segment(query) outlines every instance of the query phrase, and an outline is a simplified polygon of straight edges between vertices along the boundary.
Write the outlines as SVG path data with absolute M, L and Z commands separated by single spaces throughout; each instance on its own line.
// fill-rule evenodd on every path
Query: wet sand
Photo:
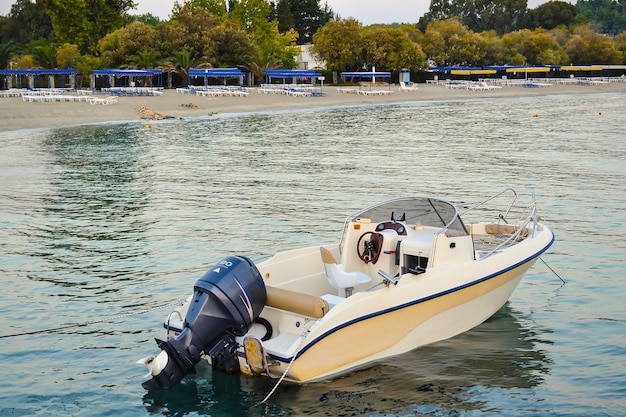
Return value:
M 149 123 L 155 123 L 150 118 L 154 112 L 172 118 L 194 118 L 208 116 L 218 113 L 233 113 L 275 110 L 305 109 L 336 106 L 421 101 L 454 100 L 472 98 L 499 98 L 569 94 L 626 93 L 626 82 L 613 82 L 604 84 L 586 85 L 572 84 L 530 88 L 518 86 L 506 86 L 500 89 L 486 90 L 451 89 L 441 85 L 427 84 L 419 84 L 416 91 L 402 92 L 395 86 L 380 85 L 377 89 L 391 89 L 392 93 L 387 95 L 370 95 L 348 94 L 339 92 L 337 87 L 327 86 L 323 87 L 324 96 L 297 97 L 280 94 L 263 94 L 256 88 L 250 88 L 248 96 L 238 97 L 223 96 L 217 97 L 205 97 L 192 94 L 179 93 L 175 90 L 165 90 L 161 96 L 123 96 L 117 98 L 117 103 L 111 105 L 93 104 L 86 102 L 26 102 L 20 97 L 0 97 L 0 131 L 68 126 L 113 121 L 139 121 Z M 105 94 L 94 96 L 104 98 Z

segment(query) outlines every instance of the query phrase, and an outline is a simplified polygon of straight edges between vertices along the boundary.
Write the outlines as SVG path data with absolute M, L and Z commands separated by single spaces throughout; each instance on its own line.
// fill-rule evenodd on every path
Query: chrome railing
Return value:
M 532 196 L 532 203 L 530 208 L 530 212 L 524 221 L 511 236 L 506 239 L 500 243 L 488 252 L 480 257 L 479 260 L 482 260 L 487 258 L 495 253 L 512 242 L 514 242 L 527 227 L 532 224 L 531 229 L 530 236 L 534 237 L 537 227 L 538 223 L 537 208 L 536 204 L 534 190 Z

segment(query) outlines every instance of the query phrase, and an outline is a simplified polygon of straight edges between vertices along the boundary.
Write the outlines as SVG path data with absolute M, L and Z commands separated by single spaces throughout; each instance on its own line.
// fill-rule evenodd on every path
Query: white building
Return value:
M 295 57 L 298 65 L 298 69 L 306 70 L 325 69 L 327 64 L 323 61 L 318 61 L 313 55 L 310 51 L 311 43 L 306 45 L 300 45 L 301 51 L 299 55 Z

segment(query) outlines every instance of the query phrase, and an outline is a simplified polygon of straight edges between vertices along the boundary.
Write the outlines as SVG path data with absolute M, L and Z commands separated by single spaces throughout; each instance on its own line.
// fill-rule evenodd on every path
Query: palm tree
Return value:
M 34 57 L 39 65 L 44 68 L 56 68 L 57 66 L 56 56 L 57 50 L 57 46 L 53 43 L 49 41 L 45 40 L 38 40 L 29 44 L 29 48 L 32 52 L 31 53 Z
M 183 85 L 188 85 L 189 83 L 188 75 L 191 68 L 209 68 L 212 66 L 206 62 L 206 59 L 196 57 L 191 54 L 189 50 L 185 48 L 179 51 L 175 52 L 171 60 L 175 67 L 177 72 L 183 79 Z
M 16 51 L 13 43 L 9 41 L 10 42 L 0 42 L 0 68 L 9 68 L 12 56 L 14 55 Z
M 159 54 L 157 52 L 150 50 L 144 49 L 137 54 L 137 55 L 132 57 L 131 61 L 140 69 L 152 69 L 158 65 Z
M 248 70 L 253 74 L 256 80 L 263 80 L 263 71 L 265 70 L 278 69 L 281 65 L 281 61 L 275 58 L 272 52 L 268 50 L 263 50 L 260 48 L 258 48 L 254 57 L 254 61 L 250 62 L 244 67 Z

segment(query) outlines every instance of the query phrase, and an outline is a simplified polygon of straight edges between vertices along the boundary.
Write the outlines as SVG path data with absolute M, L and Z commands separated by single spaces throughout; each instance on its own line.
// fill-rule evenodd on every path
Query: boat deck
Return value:
M 499 245 L 512 237 L 508 234 L 480 234 L 478 235 L 473 235 L 474 250 L 481 257 L 486 254 L 492 251 Z M 514 245 L 525 239 L 525 236 L 519 236 L 515 239 L 511 239 L 503 248 L 509 247 Z

